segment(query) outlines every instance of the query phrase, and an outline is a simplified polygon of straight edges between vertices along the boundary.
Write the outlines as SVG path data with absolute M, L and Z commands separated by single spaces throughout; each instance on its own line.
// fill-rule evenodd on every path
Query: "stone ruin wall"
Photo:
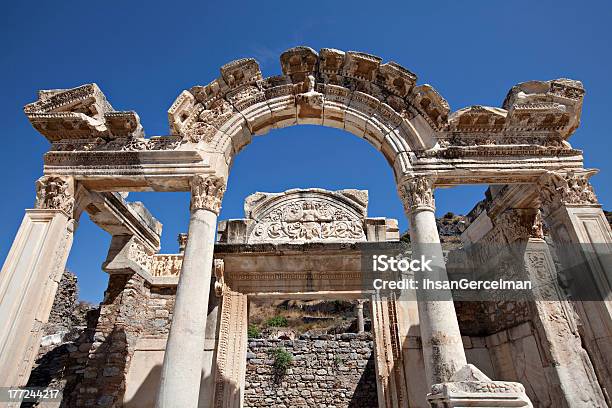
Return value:
M 292 340 L 260 339 L 249 339 L 245 391 L 245 408 L 303 408 L 310 407 L 363 408 L 377 406 L 376 378 L 373 354 L 373 341 L 370 334 L 345 333 L 334 335 L 326 334 L 315 336 L 302 336 L 298 339 Z M 281 346 L 293 356 L 293 363 L 284 376 L 275 376 L 271 352 Z

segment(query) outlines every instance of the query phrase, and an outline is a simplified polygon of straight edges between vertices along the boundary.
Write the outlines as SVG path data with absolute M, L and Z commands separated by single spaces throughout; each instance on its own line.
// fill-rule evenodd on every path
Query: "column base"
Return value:
M 431 389 L 431 393 L 426 396 L 431 408 L 452 408 L 475 407 L 517 407 L 534 408 L 523 387 L 520 383 L 515 382 L 493 381 L 471 364 L 468 364 L 455 373 L 449 382 L 434 384 Z

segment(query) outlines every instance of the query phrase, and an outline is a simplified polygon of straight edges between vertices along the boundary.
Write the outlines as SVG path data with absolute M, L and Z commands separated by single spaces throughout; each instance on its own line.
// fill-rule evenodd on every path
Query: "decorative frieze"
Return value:
M 218 215 L 220 211 L 222 199 L 226 188 L 225 182 L 223 178 L 215 176 L 198 175 L 191 178 L 191 203 L 190 207 L 192 212 L 198 209 L 206 209 Z
M 182 254 L 160 254 L 153 256 L 152 263 L 150 271 L 152 276 L 157 277 L 178 277 L 182 268 L 183 256 Z
M 134 262 L 146 270 L 150 270 L 152 266 L 153 262 L 153 255 L 152 251 L 139 241 L 134 239 L 130 243 L 128 250 L 127 257 L 130 260 Z
M 36 200 L 35 207 L 41 209 L 53 209 L 62 210 L 71 217 L 73 216 L 75 202 L 73 181 L 62 177 L 44 176 L 36 181 Z
M 400 197 L 404 206 L 405 211 L 412 212 L 422 210 L 426 210 L 435 211 L 435 201 L 433 192 L 434 180 L 433 178 L 425 176 L 418 176 L 401 183 L 398 187 Z

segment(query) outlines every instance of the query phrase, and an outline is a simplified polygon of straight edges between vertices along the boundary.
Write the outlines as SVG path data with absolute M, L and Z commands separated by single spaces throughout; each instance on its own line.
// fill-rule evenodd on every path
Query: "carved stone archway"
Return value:
M 567 141 L 579 124 L 584 90 L 580 81 L 561 79 L 520 83 L 510 90 L 501 107 L 471 106 L 451 113 L 447 102 L 429 85 L 416 85 L 416 75 L 399 65 L 366 53 L 296 47 L 280 55 L 282 75 L 264 78 L 256 61 L 246 58 L 223 65 L 220 77 L 205 86 L 195 86 L 181 93 L 169 109 L 170 135 L 146 138 L 137 113 L 116 111 L 95 83 L 71 89 L 44 90 L 24 110 L 32 125 L 52 143 L 44 158 L 44 175 L 37 184 L 36 210 L 28 210 L 0 276 L 1 327 L 14 329 L 16 335 L 0 337 L 1 386 L 23 385 L 32 363 L 51 299 L 57 287 L 57 272 L 62 270 L 71 245 L 74 228 L 83 209 L 113 237 L 111 260 L 115 255 L 136 252 L 143 261 L 159 250 L 160 227 L 144 209 L 137 210 L 116 193 L 132 191 L 191 191 L 189 239 L 185 247 L 171 329 L 165 355 L 159 406 L 192 406 L 198 397 L 201 363 L 190 357 L 204 348 L 204 334 L 217 219 L 233 159 L 256 136 L 287 125 L 312 124 L 341 128 L 366 140 L 385 156 L 394 172 L 398 191 L 411 225 L 411 238 L 417 254 L 430 248 L 430 255 L 442 260 L 435 220 L 434 188 L 466 184 L 491 184 L 506 200 L 496 207 L 543 209 L 558 242 L 593 243 L 593 236 L 612 246 L 612 234 L 594 194 L 588 194 L 591 171 L 584 169 L 582 151 L 573 149 Z M 418 307 L 428 385 L 476 378 L 472 368 L 463 369 L 466 361 L 452 303 L 427 300 Z M 579 309 L 589 325 L 586 341 L 602 378 L 608 371 L 610 357 L 606 350 L 612 326 L 609 303 L 602 302 Z M 590 257 L 591 271 L 609 285 L 609 268 L 599 253 Z M 113 264 L 122 273 L 144 269 L 137 261 Z M 431 404 L 443 404 L 453 399 L 441 386 L 431 389 L 440 395 Z M 442 279 L 447 275 L 443 260 L 437 265 Z M 42 305 L 36 314 L 24 306 L 34 303 Z M 478 229 L 470 239 L 480 240 L 482 231 Z M 564 190 L 579 190 L 578 199 Z M 33 337 L 27 345 L 20 340 L 25 336 Z

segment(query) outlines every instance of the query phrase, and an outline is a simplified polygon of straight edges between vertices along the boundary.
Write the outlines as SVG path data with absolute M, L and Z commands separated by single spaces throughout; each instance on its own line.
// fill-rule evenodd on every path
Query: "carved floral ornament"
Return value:
M 553 172 L 549 172 L 540 178 L 538 184 L 542 209 L 547 216 L 563 205 L 598 205 L 598 200 L 588 179 L 596 172 L 594 171 L 582 171 L 580 172 L 569 172 L 565 173 Z
M 411 212 L 423 210 L 435 211 L 435 201 L 433 192 L 434 186 L 434 178 L 427 176 L 417 176 L 400 184 L 398 188 L 399 194 L 406 212 Z
M 48 176 L 44 176 L 36 181 L 36 200 L 35 207 L 39 209 L 51 209 L 62 210 L 72 218 L 75 204 L 73 181 L 60 177 Z
M 317 189 L 295 189 L 280 193 L 255 193 L 245 199 L 245 212 L 248 222 L 248 243 L 277 242 L 311 242 L 328 241 L 333 242 L 362 241 L 366 239 L 364 228 L 364 224 L 367 213 L 368 191 L 350 189 L 346 190 L 332 191 Z
M 218 215 L 220 211 L 222 199 L 226 188 L 224 178 L 216 176 L 196 175 L 191 180 L 191 203 L 190 207 L 192 212 L 198 209 L 203 209 L 208 210 Z

